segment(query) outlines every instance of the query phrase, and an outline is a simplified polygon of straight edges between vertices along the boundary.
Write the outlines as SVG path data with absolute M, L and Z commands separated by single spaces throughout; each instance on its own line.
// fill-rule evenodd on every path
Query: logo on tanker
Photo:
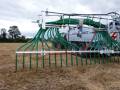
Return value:
M 112 39 L 116 40 L 117 38 L 117 32 L 113 32 L 109 35 L 113 38 Z

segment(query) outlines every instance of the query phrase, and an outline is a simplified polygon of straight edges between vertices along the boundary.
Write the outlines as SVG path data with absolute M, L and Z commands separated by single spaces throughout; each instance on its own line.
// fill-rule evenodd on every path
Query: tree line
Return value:
M 0 42 L 25 42 L 29 40 L 27 39 L 26 39 L 24 35 L 22 35 L 18 27 L 19 26 L 13 25 L 15 26 L 11 26 L 10 25 L 9 30 L 5 29 L 6 28 L 1 28 L 0 31 Z

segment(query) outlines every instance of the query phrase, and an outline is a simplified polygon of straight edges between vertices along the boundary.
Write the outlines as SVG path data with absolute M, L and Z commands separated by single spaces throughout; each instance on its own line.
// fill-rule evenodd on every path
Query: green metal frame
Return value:
M 49 67 L 52 67 L 53 60 L 54 62 L 55 67 L 59 66 L 59 64 L 62 68 L 65 63 L 65 66 L 69 66 L 69 64 L 72 66 L 76 64 L 77 67 L 80 63 L 82 65 L 87 64 L 85 65 L 90 64 L 95 63 L 93 64 L 108 63 L 114 61 L 112 60 L 116 61 L 116 57 L 117 58 L 119 62 L 119 55 L 115 54 L 114 54 L 111 56 L 110 57 L 106 55 L 97 53 L 74 53 L 67 53 L 68 50 L 82 50 L 83 47 L 80 46 L 74 43 L 72 43 L 66 40 L 59 31 L 59 28 L 57 27 L 47 27 L 46 29 L 40 28 L 37 33 L 33 39 L 29 41 L 25 44 L 19 47 L 16 51 L 16 52 L 23 51 L 23 52 L 28 51 L 43 51 L 43 53 L 46 49 L 46 51 L 57 50 L 57 49 L 53 44 L 59 44 L 64 47 L 64 49 L 60 48 L 59 49 L 60 51 L 64 50 L 67 52 L 63 53 L 59 53 L 57 56 L 57 53 L 51 54 L 50 52 L 48 55 L 47 63 Z M 96 23 L 95 26 L 98 28 L 95 30 L 95 34 L 91 42 L 89 42 L 89 46 L 84 50 L 96 51 L 94 50 L 102 50 L 105 48 L 109 50 L 113 50 L 118 51 L 120 50 L 120 43 L 112 39 L 106 30 L 101 30 L 101 28 L 105 28 L 103 24 L 100 23 L 101 19 L 100 20 L 99 22 L 95 22 L 93 21 L 93 17 L 91 20 L 88 16 L 84 21 L 85 24 L 94 26 L 94 22 L 95 23 Z M 41 67 L 45 68 L 46 64 L 46 60 L 45 57 L 47 56 L 43 54 L 45 53 L 38 54 L 40 53 L 33 53 L 25 54 L 27 53 L 20 54 L 16 53 L 16 72 L 19 68 L 20 61 L 21 61 L 19 57 L 22 57 L 22 68 L 25 69 L 26 67 L 26 63 L 29 63 L 29 69 L 31 70 L 33 67 L 33 62 L 31 61 L 36 61 L 35 68 L 36 66 L 36 70 L 40 67 Z M 56 22 L 48 22 L 51 23 L 55 23 L 59 24 L 60 22 L 67 23 L 68 25 L 72 23 L 77 23 L 79 22 L 75 19 L 70 19 L 70 16 L 69 19 L 63 19 Z M 29 57 L 29 62 L 26 62 L 26 57 Z M 58 56 L 59 54 L 59 59 L 60 63 L 58 63 Z M 48 44 L 52 44 L 53 45 L 51 46 Z M 40 60 L 40 56 L 41 58 L 41 63 Z M 70 55 L 70 59 L 69 61 L 69 57 Z M 69 23 L 66 22 L 68 21 Z M 34 57 L 35 59 L 32 58 Z M 54 54 L 54 58 L 53 56 Z M 65 60 L 63 59 L 65 58 Z M 64 56 L 65 54 L 65 57 Z

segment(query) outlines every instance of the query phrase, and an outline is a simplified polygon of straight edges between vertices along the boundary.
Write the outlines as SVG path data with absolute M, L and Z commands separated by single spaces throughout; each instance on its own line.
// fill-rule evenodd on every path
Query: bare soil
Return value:
M 40 69 L 36 71 L 37 70 L 20 70 L 17 72 L 15 72 L 15 49 L 21 45 L 20 43 L 0 43 L 0 90 L 120 90 L 120 64 L 114 63 L 113 65 L 112 63 L 108 64 L 98 64 L 86 65 L 75 67 L 77 66 L 61 67 L 56 67 Z

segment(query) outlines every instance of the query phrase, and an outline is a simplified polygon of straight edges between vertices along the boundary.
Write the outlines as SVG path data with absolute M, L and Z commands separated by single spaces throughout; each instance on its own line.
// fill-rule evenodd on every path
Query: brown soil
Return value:
M 42 69 L 42 68 L 36 71 L 37 70 L 20 70 L 17 72 L 15 72 L 15 49 L 21 45 L 22 44 L 12 43 L 1 43 L 0 46 L 0 90 L 120 90 L 120 65 L 118 64 L 96 64 L 80 66 L 76 67 L 77 66 L 61 67 L 63 68 L 59 67 L 53 68 L 55 67 L 50 68 L 46 68 Z

